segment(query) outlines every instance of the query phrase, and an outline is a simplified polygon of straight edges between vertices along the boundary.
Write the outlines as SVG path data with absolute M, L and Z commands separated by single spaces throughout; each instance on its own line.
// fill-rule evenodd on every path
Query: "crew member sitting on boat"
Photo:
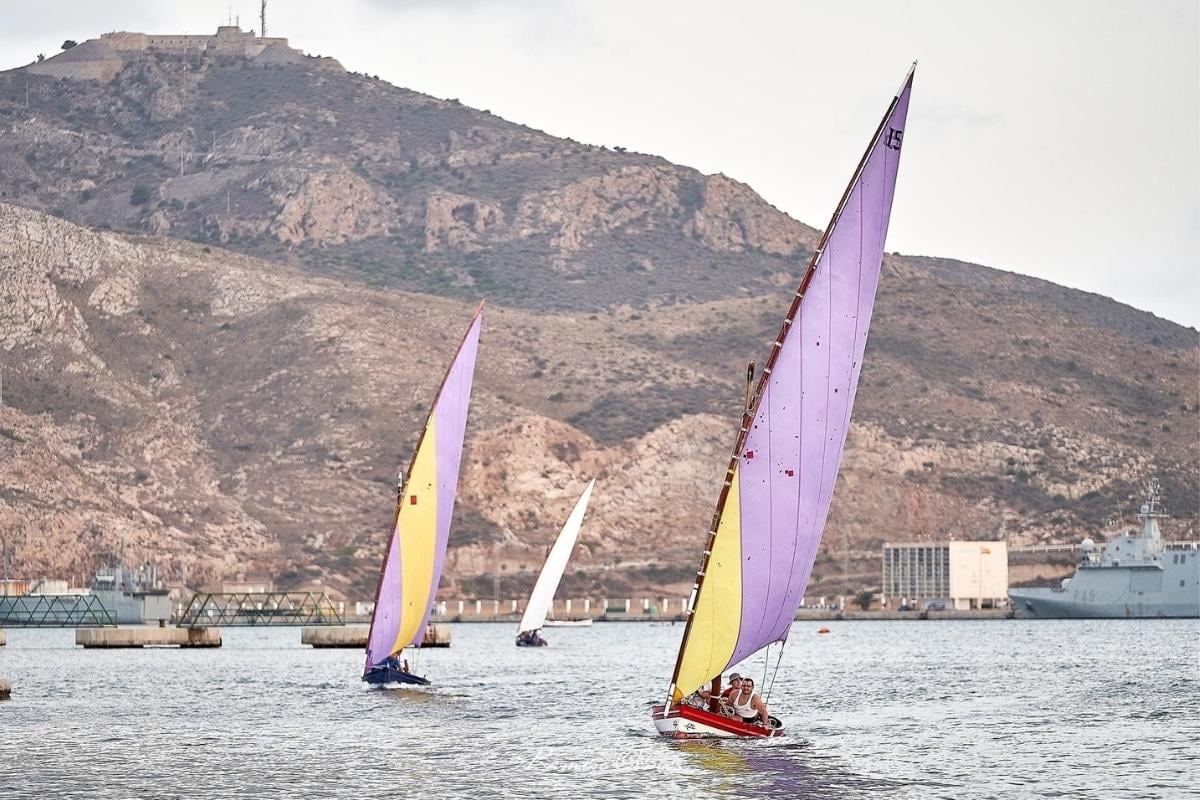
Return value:
M 754 692 L 754 682 L 752 678 L 746 677 L 741 680 L 739 690 L 731 696 L 730 701 L 734 714 L 747 724 L 760 724 L 765 727 L 770 727 L 768 711 L 765 703 L 758 694 Z
M 524 631 L 518 634 L 517 641 L 517 646 L 545 646 L 549 643 L 540 636 L 540 630 Z
M 398 653 L 393 655 L 377 666 L 376 668 L 386 668 L 405 673 L 410 673 L 409 666 L 407 659 L 400 659 Z
M 740 691 L 743 681 L 742 676 L 738 673 L 731 673 L 729 677 L 729 687 L 721 693 L 719 698 L 722 706 L 729 706 L 732 697 Z
M 709 689 L 699 690 L 697 694 L 700 700 L 706 702 L 708 710 L 713 713 L 732 713 L 726 710 L 730 708 L 730 698 L 740 690 L 742 679 L 739 673 L 730 673 L 729 680 L 729 687 L 721 691 L 721 676 L 714 677 Z M 699 703 L 698 706 L 702 707 L 704 703 Z

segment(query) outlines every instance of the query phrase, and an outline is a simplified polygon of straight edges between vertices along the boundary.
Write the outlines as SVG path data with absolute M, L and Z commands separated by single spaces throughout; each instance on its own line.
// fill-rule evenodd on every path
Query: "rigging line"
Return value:
M 796 486 L 795 490 L 796 504 L 794 523 L 794 530 L 798 533 L 793 539 L 791 559 L 792 569 L 789 575 L 787 595 L 791 593 L 792 579 L 795 573 L 796 556 L 802 538 L 799 534 L 804 503 L 805 472 L 803 468 L 805 440 L 804 407 L 805 403 L 804 378 L 805 361 L 803 349 L 804 343 L 804 307 L 799 307 L 792 326 L 799 325 L 801 329 L 796 333 L 800 337 L 798 344 L 800 351 L 797 358 L 798 370 L 797 381 L 799 385 L 798 400 L 798 407 L 796 411 L 798 436 L 796 451 Z M 778 626 L 782 620 L 778 614 L 774 625 Z M 824 260 L 824 252 L 822 252 L 821 266 L 826 267 Z
M 769 666 L 769 656 L 770 642 L 763 650 L 764 654 L 763 675 L 762 681 L 760 685 L 765 687 L 767 676 L 767 670 Z
M 825 335 L 826 350 L 825 367 L 826 382 L 824 402 L 821 411 L 824 420 L 820 426 L 822 430 L 820 469 L 816 472 L 822 478 L 817 487 L 816 510 L 819 516 L 822 507 L 828 509 L 828 503 L 823 503 L 825 485 L 824 480 L 828 451 L 830 406 L 832 405 L 830 395 L 831 382 L 829 378 L 832 366 L 833 293 L 834 289 L 831 269 L 826 269 L 826 277 L 828 284 Z M 819 542 L 814 546 L 812 540 L 818 539 L 824 525 L 824 518 L 820 518 L 810 529 L 809 544 L 813 546 L 814 552 Z M 842 207 L 850 200 L 848 195 Z M 828 493 L 832 494 L 832 484 Z
M 770 422 L 772 417 L 774 392 L 768 397 L 771 387 L 771 378 L 784 360 L 783 349 L 788 344 L 790 337 L 798 335 L 801 348 L 803 344 L 803 329 L 796 332 L 795 328 L 802 318 L 803 308 L 803 299 L 790 310 L 780 336 L 783 346 L 779 348 L 772 365 L 772 373 L 763 389 L 765 414 L 764 419 L 768 427 L 768 431 L 765 449 L 769 458 L 768 469 L 772 469 L 775 461 Z M 768 524 L 769 550 L 774 563 L 775 516 L 774 512 L 775 500 L 774 486 L 768 476 L 767 483 L 768 507 L 771 513 Z M 770 602 L 764 602 L 762 617 L 754 638 L 758 641 L 763 635 L 763 629 L 768 620 Z M 768 636 L 777 628 L 784 614 L 784 609 L 780 608 L 766 629 Z M 797 449 L 797 461 L 796 465 L 797 479 L 797 520 L 799 513 L 799 487 L 802 471 L 800 467 L 800 445 Z M 772 598 L 773 589 L 774 569 L 768 568 L 766 599 Z M 789 569 L 787 583 L 783 591 L 783 606 L 787 606 L 787 598 L 791 590 L 793 569 Z M 797 537 L 793 537 L 792 546 L 792 557 L 788 563 L 794 566 Z M 800 421 L 797 426 L 801 437 L 803 432 L 802 415 L 796 414 Z M 799 402 L 802 408 L 803 402 L 802 393 Z
M 798 399 L 797 419 L 798 443 L 795 450 L 796 458 L 796 481 L 794 494 L 796 503 L 793 528 L 799 535 L 803 495 L 802 489 L 804 478 L 804 472 L 802 468 L 804 441 L 804 424 L 803 408 L 804 404 L 803 377 L 804 364 L 803 351 L 803 308 L 798 308 L 796 316 L 802 330 L 795 332 L 800 337 L 799 344 L 800 351 L 797 355 L 796 361 L 799 373 L 797 380 L 801 387 Z M 770 630 L 775 631 L 789 614 L 794 617 L 794 610 L 788 609 L 795 574 L 796 557 L 802 536 L 797 535 L 792 538 L 792 552 L 788 562 L 791 566 L 788 573 L 788 579 L 784 594 L 784 602 L 777 612 Z
M 774 516 L 775 500 L 773 483 L 770 476 L 774 461 L 774 454 L 772 444 L 772 426 L 774 393 L 770 393 L 770 383 L 768 382 L 763 392 L 770 395 L 764 398 L 765 406 L 762 417 L 765 428 L 765 444 L 767 472 L 766 486 L 768 514 L 767 531 L 767 555 L 768 561 L 767 584 L 762 613 L 755 636 L 756 641 L 763 635 L 763 626 L 767 620 L 769 601 L 772 596 L 772 588 L 774 573 L 773 562 L 775 535 Z M 778 357 L 774 363 L 778 364 Z
M 784 650 L 788 639 L 783 639 L 781 643 L 775 667 L 770 682 L 767 686 L 764 696 L 764 704 L 768 701 L 777 677 L 778 670 L 782 660 Z M 765 681 L 765 670 L 764 672 L 764 683 Z

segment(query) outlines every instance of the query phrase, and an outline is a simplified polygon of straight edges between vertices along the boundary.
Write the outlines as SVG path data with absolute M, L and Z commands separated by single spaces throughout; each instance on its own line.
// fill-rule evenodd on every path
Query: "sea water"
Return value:
M 414 670 L 434 680 L 433 689 L 371 689 L 361 682 L 361 652 L 308 649 L 295 628 L 225 629 L 223 648 L 104 651 L 75 648 L 71 630 L 11 630 L 0 654 L 0 674 L 13 680 L 12 700 L 0 703 L 0 798 L 373 798 L 377 797 L 652 798 L 1183 798 L 1200 792 L 1200 623 L 1194 620 L 803 622 L 794 626 L 780 664 L 755 657 L 742 670 L 770 683 L 769 708 L 787 724 L 787 736 L 769 741 L 666 741 L 653 733 L 648 705 L 664 696 L 683 626 L 664 623 L 598 623 L 590 629 L 548 629 L 549 648 L 517 649 L 512 625 L 452 625 L 452 648 L 410 655 Z

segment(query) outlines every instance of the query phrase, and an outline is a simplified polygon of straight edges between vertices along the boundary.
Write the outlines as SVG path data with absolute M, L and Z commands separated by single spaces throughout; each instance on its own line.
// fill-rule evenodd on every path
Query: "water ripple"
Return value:
M 534 652 L 513 647 L 509 626 L 454 625 L 452 649 L 421 652 L 419 668 L 436 682 L 428 689 L 374 690 L 359 682 L 360 653 L 303 648 L 297 630 L 226 630 L 221 650 L 84 651 L 72 646 L 72 631 L 10 631 L 0 654 L 0 672 L 14 681 L 14 698 L 0 707 L 0 798 L 360 798 L 370 796 L 490 796 L 506 798 L 900 798 L 1178 798 L 1200 787 L 1200 678 L 1197 674 L 1200 625 L 1193 621 L 838 623 L 832 636 L 819 637 L 803 623 L 794 631 L 769 704 L 790 726 L 787 738 L 752 742 L 667 742 L 649 727 L 648 704 L 663 694 L 681 628 L 619 623 L 553 631 L 553 646 Z M 754 659 L 741 671 L 758 675 L 763 659 Z

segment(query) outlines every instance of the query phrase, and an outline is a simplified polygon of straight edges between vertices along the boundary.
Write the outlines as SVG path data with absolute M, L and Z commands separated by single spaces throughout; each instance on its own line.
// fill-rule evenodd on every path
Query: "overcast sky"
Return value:
M 746 182 L 777 207 L 814 226 L 824 226 L 867 140 L 912 59 L 919 60 L 887 250 L 963 259 L 1103 294 L 1187 325 L 1200 326 L 1200 14 L 1195 0 L 1099 0 L 774 2 L 686 0 L 527 0 L 268 0 L 268 31 L 311 53 L 334 56 L 346 66 L 434 96 L 449 97 L 559 136 L 650 153 Z M 258 0 L 88 0 L 0 0 L 0 69 L 27 63 L 38 52 L 55 53 L 64 38 L 83 40 L 114 29 L 164 33 L 211 33 L 231 8 L 245 28 L 258 28 Z

